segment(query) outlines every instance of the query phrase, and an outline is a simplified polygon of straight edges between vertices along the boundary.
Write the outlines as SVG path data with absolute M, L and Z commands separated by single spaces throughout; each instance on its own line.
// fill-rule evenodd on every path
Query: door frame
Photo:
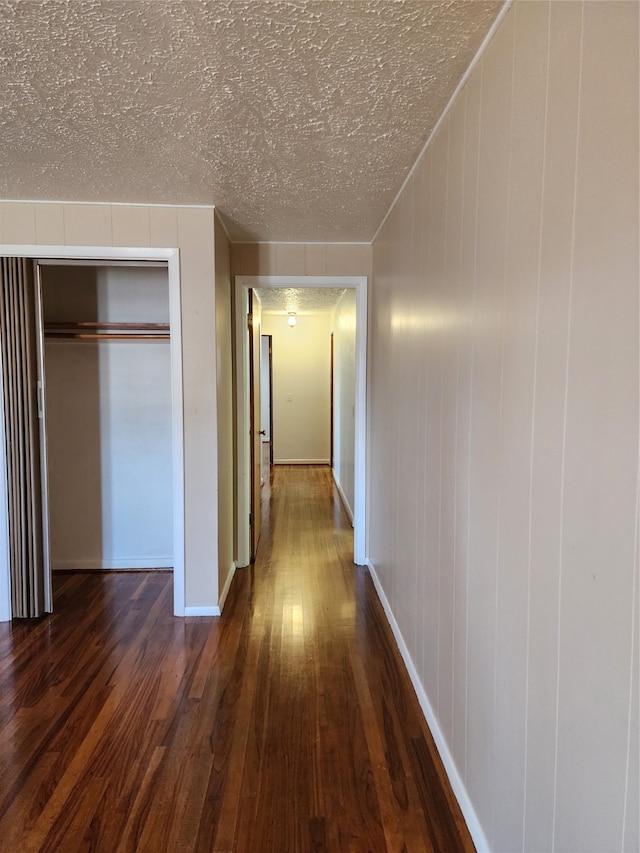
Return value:
M 334 331 L 332 331 L 330 338 L 330 465 L 333 472 L 334 469 L 334 392 L 335 388 L 334 381 Z
M 366 406 L 367 320 L 367 292 L 368 278 L 364 276 L 235 276 L 234 295 L 236 414 L 236 442 L 237 452 L 235 461 L 237 490 L 237 567 L 249 566 L 250 560 L 250 539 L 249 522 L 250 500 L 250 461 L 247 315 L 249 290 L 255 288 L 351 288 L 356 290 L 356 368 L 354 478 L 354 563 L 366 566 L 366 471 L 367 449 Z
M 269 405 L 268 409 L 269 415 L 269 462 L 270 468 L 273 464 L 273 356 L 272 352 L 273 342 L 273 334 L 263 334 L 262 339 L 268 339 L 267 365 L 268 363 L 269 391 Z
M 249 300 L 248 346 L 249 352 L 248 364 L 249 370 L 249 415 L 250 455 L 250 557 L 252 563 L 256 559 L 261 529 L 261 464 L 262 460 L 261 425 L 261 308 L 259 296 L 251 288 L 248 292 Z
M 51 259 L 63 261 L 107 262 L 112 261 L 163 261 L 167 263 L 169 295 L 172 407 L 173 532 L 174 546 L 174 616 L 185 616 L 185 549 L 184 510 L 185 502 L 182 355 L 180 261 L 178 248 L 143 248 L 75 246 L 15 245 L 1 244 L 0 257 L 22 257 L 30 259 Z M 0 453 L 0 622 L 12 619 L 8 551 L 8 529 L 6 463 L 5 453 Z M 4 447 L 5 435 L 2 398 L 0 393 L 0 448 Z

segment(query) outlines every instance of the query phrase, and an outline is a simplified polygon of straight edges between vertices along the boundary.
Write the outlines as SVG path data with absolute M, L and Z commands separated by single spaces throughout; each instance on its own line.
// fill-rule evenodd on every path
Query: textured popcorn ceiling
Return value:
M 0 0 L 0 198 L 213 205 L 221 210 L 232 238 L 286 241 L 370 241 L 434 125 L 502 5 L 500 0 L 155 0 Z
M 257 292 L 262 308 L 265 312 L 287 314 L 292 311 L 302 315 L 312 313 L 331 311 L 337 304 L 344 293 L 344 288 L 280 288 L 260 287 Z

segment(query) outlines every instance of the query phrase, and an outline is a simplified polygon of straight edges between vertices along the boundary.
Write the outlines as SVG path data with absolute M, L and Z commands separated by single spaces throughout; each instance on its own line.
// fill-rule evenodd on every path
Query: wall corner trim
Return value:
M 80 570 L 95 571 L 173 571 L 173 555 L 152 557 L 138 558 L 104 559 L 100 557 L 90 557 L 78 559 L 63 559 L 52 561 L 52 571 L 76 571 Z
M 366 563 L 380 601 L 408 672 L 411 681 L 443 764 L 454 794 L 458 802 L 478 853 L 491 853 L 490 847 L 453 758 L 410 654 L 383 588 L 378 577 L 373 564 L 368 557 Z
M 350 520 L 352 528 L 354 525 L 354 517 L 352 509 L 349 503 L 339 480 L 335 469 L 332 469 L 332 474 L 334 482 L 340 496 L 342 503 L 347 514 Z
M 329 465 L 331 461 L 327 458 L 320 458 L 316 459 L 308 458 L 276 458 L 272 464 L 277 465 Z
M 184 611 L 184 617 L 217 616 L 221 616 L 220 606 L 185 606 Z
M 223 217 L 218 208 L 214 206 L 213 208 L 214 214 L 214 219 L 218 221 L 230 245 L 232 242 L 227 226 Z
M 227 578 L 219 598 L 219 605 L 218 609 L 220 614 L 222 613 L 237 567 L 236 563 L 232 562 L 229 567 Z

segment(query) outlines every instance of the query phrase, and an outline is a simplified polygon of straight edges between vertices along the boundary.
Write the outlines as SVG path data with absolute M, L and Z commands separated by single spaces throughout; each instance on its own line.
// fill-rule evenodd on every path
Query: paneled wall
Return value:
M 638 851 L 640 843 L 638 824 L 638 440 L 639 432 L 638 3 L 515 2 L 412 176 L 374 244 L 370 342 L 371 473 L 369 531 L 371 561 L 416 671 L 423 702 L 431 708 L 477 842 L 497 851 Z
M 227 236 L 216 216 L 215 223 L 215 296 L 217 405 L 218 415 L 217 429 L 218 449 L 218 580 L 219 598 L 224 600 L 233 574 L 234 564 L 234 470 L 232 344 L 231 335 L 232 325 L 231 302 L 230 247 Z
M 240 243 L 231 245 L 231 261 L 233 275 L 305 275 L 320 276 L 349 275 L 370 276 L 371 270 L 372 248 L 370 244 L 276 243 Z
M 0 207 L 0 245 L 156 247 L 180 249 L 184 423 L 185 502 L 185 598 L 187 607 L 216 607 L 218 602 L 217 553 L 218 534 L 217 479 L 216 343 L 212 328 L 215 323 L 214 255 L 214 211 L 210 208 L 155 207 L 99 204 L 56 204 L 41 202 L 1 202 Z

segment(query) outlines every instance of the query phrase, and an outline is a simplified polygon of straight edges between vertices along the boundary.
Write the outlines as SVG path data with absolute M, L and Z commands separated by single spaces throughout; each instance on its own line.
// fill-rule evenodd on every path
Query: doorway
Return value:
M 161 262 L 167 271 L 169 320 L 171 330 L 170 351 L 170 402 L 171 456 L 170 463 L 172 507 L 170 512 L 173 544 L 174 615 L 184 617 L 184 485 L 182 359 L 179 255 L 176 249 L 132 249 L 100 248 L 99 253 L 90 248 L 47 247 L 46 260 L 60 264 L 74 263 L 91 265 L 107 263 L 132 265 Z M 0 470 L 0 485 L 4 485 L 0 502 L 0 603 L 0 620 L 11 619 L 11 613 L 6 606 L 9 596 L 10 585 L 6 530 L 6 470 Z M 13 246 L 9 255 L 42 259 L 41 251 L 31 246 L 27 247 Z M 0 421 L 0 442 L 4 443 L 4 421 Z
M 235 316 L 237 409 L 236 413 L 237 435 L 236 479 L 237 485 L 237 566 L 247 566 L 250 561 L 250 533 L 251 461 L 252 451 L 250 431 L 249 354 L 247 327 L 249 292 L 254 289 L 271 288 L 299 289 L 312 288 L 336 288 L 349 289 L 355 291 L 355 402 L 352 413 L 354 425 L 354 513 L 354 562 L 359 565 L 366 564 L 365 529 L 366 460 L 366 372 L 367 278 L 358 276 L 338 277 L 250 276 L 237 276 L 235 280 Z
M 45 417 L 40 421 L 46 433 L 43 445 L 46 449 L 47 514 L 51 571 L 100 570 L 173 569 L 172 513 L 170 321 L 166 264 L 124 265 L 109 263 L 92 265 L 37 261 L 42 310 L 42 352 Z

